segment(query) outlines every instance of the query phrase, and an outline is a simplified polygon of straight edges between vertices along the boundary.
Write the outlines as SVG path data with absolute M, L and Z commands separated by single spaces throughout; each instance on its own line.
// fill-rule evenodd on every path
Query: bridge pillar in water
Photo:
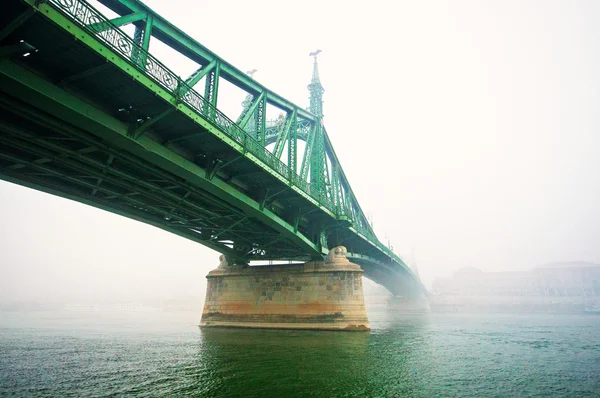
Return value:
M 206 298 L 200 325 L 202 327 L 234 327 L 333 330 L 370 330 L 364 302 L 362 280 L 363 270 L 357 265 L 352 263 L 345 257 L 346 249 L 342 246 L 331 250 L 325 261 L 313 261 L 297 265 L 249 266 L 230 266 L 223 255 L 219 267 L 208 274 Z

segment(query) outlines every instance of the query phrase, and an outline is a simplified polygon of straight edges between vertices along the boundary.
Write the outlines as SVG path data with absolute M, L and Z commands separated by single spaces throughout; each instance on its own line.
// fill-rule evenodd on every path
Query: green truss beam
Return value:
M 0 32 L 0 42 L 24 23 L 32 16 L 34 15 L 35 11 L 34 9 L 28 9 L 22 13 L 16 18 L 7 24 Z
M 86 26 L 95 32 L 99 33 L 109 29 L 113 26 L 119 27 L 128 24 L 139 21 L 143 21 L 147 20 L 148 16 L 145 12 L 137 12 L 130 14 L 115 18 L 110 20 L 110 23 L 102 22 L 93 23 Z
M 128 129 L 127 125 L 107 115 L 98 109 L 90 108 L 89 104 L 67 92 L 9 61 L 4 60 L 0 62 L 0 75 L 3 75 L 3 89 L 21 100 L 33 105 L 51 115 L 60 115 L 81 128 L 94 133 L 100 138 L 120 147 L 122 151 L 131 153 L 153 163 L 167 171 L 179 176 L 189 183 L 200 187 L 234 207 L 245 209 L 245 213 L 261 221 L 303 247 L 309 253 L 320 253 L 321 251 L 317 246 L 286 222 L 266 208 L 261 211 L 259 202 L 253 200 L 219 179 L 207 180 L 205 170 L 147 137 L 142 135 L 138 140 L 127 139 Z
M 196 71 L 185 81 L 186 83 L 190 88 L 195 86 L 201 79 L 209 73 L 213 71 L 217 65 L 217 60 L 214 60 L 207 65 L 200 68 Z

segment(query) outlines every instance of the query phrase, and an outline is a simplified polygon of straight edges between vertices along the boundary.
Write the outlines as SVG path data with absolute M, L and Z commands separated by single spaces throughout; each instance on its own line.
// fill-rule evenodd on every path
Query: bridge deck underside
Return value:
M 251 250 L 270 249 L 258 258 L 310 259 L 273 229 L 251 217 L 219 198 L 197 189 L 154 166 L 126 154 L 94 135 L 66 123 L 60 116 L 44 112 L 4 93 L 1 100 L 2 153 L 0 157 L 0 169 L 10 180 L 23 180 L 96 203 L 102 207 L 144 219 L 187 235 L 197 236 L 194 240 L 215 240 L 213 248 L 222 249 L 221 241 L 252 257 Z M 7 42 L 24 40 L 39 51 L 28 58 L 18 58 L 19 64 L 128 125 L 134 120 L 153 117 L 174 107 L 170 104 L 149 92 L 94 51 L 76 41 L 41 16 L 35 16 L 8 37 Z M 172 112 L 153 125 L 147 136 L 163 145 L 232 184 L 244 195 L 258 198 L 280 192 L 268 208 L 282 214 L 288 208 L 309 210 L 313 207 L 302 197 L 287 192 L 287 186 L 264 171 L 180 112 Z M 14 2 L 10 12 L 2 13 L 2 25 L 26 10 L 26 5 Z M 301 223 L 298 230 L 307 234 L 305 223 Z
M 0 178 L 69 198 L 148 223 L 196 241 L 241 260 L 307 260 L 320 254 L 319 230 L 328 230 L 327 246 L 345 245 L 349 251 L 363 254 L 372 261 L 363 261 L 366 275 L 385 285 L 385 279 L 409 274 L 393 263 L 373 246 L 272 175 L 168 102 L 132 79 L 130 75 L 41 15 L 35 14 L 1 41 L 0 46 L 12 45 L 22 40 L 39 50 L 26 58 L 19 53 L 0 61 L 3 68 L 10 64 L 13 69 L 31 72 L 54 88 L 87 103 L 89 107 L 118 122 L 131 133 L 145 121 L 166 114 L 145 131 L 144 140 L 152 140 L 205 172 L 195 182 L 154 161 L 139 143 L 125 135 L 109 139 L 89 125 L 70 118 L 63 105 L 37 95 L 34 87 L 22 87 L 22 83 L 3 72 L 0 94 Z M 0 30 L 31 7 L 17 0 L 3 1 L 0 17 Z M 225 194 L 212 186 L 217 180 L 235 189 Z M 249 207 L 250 202 L 260 204 L 260 209 Z M 389 264 L 388 268 L 380 269 L 383 262 Z

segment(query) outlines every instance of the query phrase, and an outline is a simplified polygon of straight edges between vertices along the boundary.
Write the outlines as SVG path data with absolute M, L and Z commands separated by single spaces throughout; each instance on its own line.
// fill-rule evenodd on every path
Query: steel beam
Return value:
M 35 13 L 35 9 L 28 9 L 22 13 L 17 17 L 7 24 L 0 32 L 0 43 L 4 39 L 24 23 Z
M 15 44 L 10 45 L 0 46 L 0 60 L 14 56 L 19 55 L 23 55 L 32 52 L 36 50 L 33 46 L 26 42 L 20 42 Z
M 117 198 L 125 200 L 143 208 L 147 208 L 164 217 L 177 219 L 181 222 L 188 222 L 187 218 L 179 216 L 180 207 L 168 202 L 160 196 L 161 190 L 157 189 L 145 190 L 139 186 L 132 185 L 131 177 L 119 172 L 115 173 L 109 167 L 114 159 L 109 156 L 109 161 L 102 171 L 92 169 L 84 165 L 85 159 L 80 164 L 68 159 L 69 155 L 64 153 L 54 156 L 42 149 L 37 149 L 32 145 L 25 146 L 16 140 L 12 140 L 7 137 L 0 137 L 0 142 L 22 149 L 38 156 L 44 156 L 40 160 L 28 161 L 9 155 L 0 153 L 0 157 L 11 160 L 30 168 L 38 169 L 81 185 L 92 190 L 92 197 L 99 191 L 109 194 L 102 198 L 104 200 Z M 63 173 L 41 165 L 48 162 L 39 161 L 48 159 L 74 171 L 84 171 L 87 178 L 97 179 L 95 186 L 90 182 L 86 182 L 74 175 Z M 124 190 L 135 190 L 124 194 L 99 186 L 104 179 L 114 186 L 117 186 Z M 140 196 L 144 198 L 150 198 L 163 205 L 155 204 L 150 204 L 141 200 L 131 200 L 131 196 Z M 238 240 L 246 241 L 251 244 L 256 242 L 249 239 L 248 236 L 236 235 Z M 130 181 L 124 181 L 110 177 L 109 174 L 119 174 Z M 165 212 L 161 211 L 162 207 L 172 209 Z M 2 130 L 9 131 L 6 125 L 2 125 Z M 204 209 L 199 208 L 200 212 L 204 212 Z
M 204 97 L 212 106 L 209 111 L 210 115 L 209 117 L 212 121 L 216 115 L 214 111 L 217 106 L 220 71 L 221 70 L 219 61 L 211 71 L 207 73 L 206 77 L 205 86 Z
M 283 152 L 284 146 L 288 138 L 289 133 L 292 126 L 296 127 L 294 121 L 298 112 L 295 109 L 290 116 L 289 114 L 282 123 L 280 131 L 277 138 L 273 152 L 277 158 L 280 158 Z
M 85 27 L 87 27 L 95 32 L 99 33 L 103 31 L 107 30 L 112 26 L 118 27 L 124 25 L 135 22 L 145 20 L 147 19 L 147 14 L 143 12 L 138 12 L 126 15 L 116 18 L 110 20 L 109 23 L 103 22 L 99 22 L 90 24 Z
M 193 233 L 189 229 L 173 228 L 166 224 L 162 220 L 151 217 L 145 212 L 139 211 L 130 207 L 123 207 L 114 203 L 107 203 L 89 198 L 83 198 L 76 193 L 62 187 L 39 180 L 35 178 L 29 181 L 0 171 L 0 179 L 71 200 L 79 202 L 111 212 L 143 223 L 148 224 L 201 244 L 219 252 L 232 256 L 238 255 L 227 247 L 202 240 L 197 233 Z
M 255 98 L 253 102 L 248 108 L 244 114 L 240 115 L 240 121 L 238 124 L 240 128 L 245 129 L 246 125 L 252 116 L 256 111 L 259 105 L 259 104 L 264 103 L 265 98 L 267 93 L 263 92 L 256 98 Z
M 22 149 L 32 151 L 35 144 L 39 145 L 42 143 L 47 147 L 61 155 L 54 157 L 48 157 L 40 159 L 37 162 L 47 159 L 48 163 L 54 159 L 69 158 L 76 159 L 98 169 L 104 168 L 102 175 L 97 177 L 104 177 L 108 173 L 127 180 L 130 186 L 140 185 L 152 192 L 160 192 L 170 200 L 179 200 L 178 206 L 184 204 L 190 206 L 195 211 L 214 217 L 214 213 L 188 201 L 181 201 L 175 194 L 168 192 L 169 190 L 146 181 L 141 180 L 117 170 L 104 166 L 98 161 L 82 156 L 83 154 L 98 150 L 94 147 L 84 150 L 75 151 L 50 143 L 44 143 L 29 132 L 29 136 L 23 134 L 27 134 L 21 127 L 21 130 L 0 121 L 0 127 L 6 133 L 11 134 L 17 138 L 28 142 L 29 146 L 21 146 Z M 108 165 L 112 164 L 114 157 L 118 155 L 113 152 L 108 152 L 110 161 Z M 38 152 L 38 157 L 43 155 Z M 82 169 L 86 166 L 82 166 L 78 169 Z M 14 139 L 11 144 L 15 145 Z M 0 137 L 0 139 L 9 139 Z
M 221 73 L 226 79 L 246 92 L 256 94 L 262 92 L 268 92 L 269 103 L 289 112 L 296 108 L 300 117 L 311 120 L 315 120 L 314 116 L 309 112 L 264 87 L 249 76 L 224 60 L 172 24 L 141 2 L 133 0 L 97 0 L 112 10 L 122 15 L 138 12 L 145 12 L 153 17 L 154 36 L 177 51 L 200 64 L 205 65 L 217 59 L 221 64 Z
M 136 141 L 127 139 L 127 126 L 97 109 L 93 108 L 86 102 L 72 95 L 8 61 L 0 61 L 0 72 L 3 76 L 3 90 L 52 115 L 58 115 L 69 120 L 70 125 L 76 125 L 97 136 L 103 140 L 117 146 L 124 153 L 130 153 L 182 178 L 190 184 L 207 192 L 234 206 L 286 236 L 307 253 L 320 253 L 320 249 L 306 237 L 292 228 L 288 223 L 267 209 L 261 211 L 258 203 L 228 184 L 218 179 L 209 180 L 205 178 L 206 172 L 202 168 L 143 135 Z
M 62 85 L 74 82 L 75 81 L 92 76 L 103 71 L 107 70 L 112 66 L 106 62 L 101 64 L 87 69 L 62 79 L 55 84 Z
M 148 51 L 151 37 L 152 37 L 152 32 L 154 16 L 150 14 L 146 14 L 146 21 L 144 30 L 143 35 L 142 44 L 142 48 L 144 51 Z
M 146 132 L 149 127 L 160 121 L 169 115 L 175 112 L 176 108 L 170 107 L 169 108 L 152 118 L 145 121 L 140 125 L 129 133 L 130 137 L 137 140 Z
M 186 84 L 191 88 L 193 87 L 207 74 L 213 71 L 217 64 L 217 60 L 214 60 L 207 65 L 200 68 L 196 71 L 189 77 L 185 80 Z

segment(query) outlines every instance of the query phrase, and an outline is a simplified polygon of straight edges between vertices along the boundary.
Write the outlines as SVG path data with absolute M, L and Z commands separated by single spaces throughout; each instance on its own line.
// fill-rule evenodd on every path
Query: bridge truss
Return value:
M 119 16 L 110 20 L 85 0 L 5 0 L 0 7 L 0 178 L 99 207 L 171 231 L 223 253 L 236 263 L 270 260 L 302 261 L 322 257 L 332 246 L 345 245 L 352 260 L 362 265 L 366 274 L 398 295 L 420 285 L 419 278 L 401 259 L 377 239 L 347 180 L 322 121 L 319 92 L 323 91 L 314 75 L 309 89 L 317 96 L 309 112 L 276 94 L 201 45 L 140 2 L 132 0 L 98 0 Z M 153 37 L 197 63 L 200 67 L 188 78 L 178 76 L 147 51 Z M 218 109 L 219 89 L 225 80 L 247 93 L 245 105 L 234 122 Z M 269 105 L 282 111 L 276 122 L 266 120 Z M 121 28 L 133 24 L 134 32 L 131 36 Z

